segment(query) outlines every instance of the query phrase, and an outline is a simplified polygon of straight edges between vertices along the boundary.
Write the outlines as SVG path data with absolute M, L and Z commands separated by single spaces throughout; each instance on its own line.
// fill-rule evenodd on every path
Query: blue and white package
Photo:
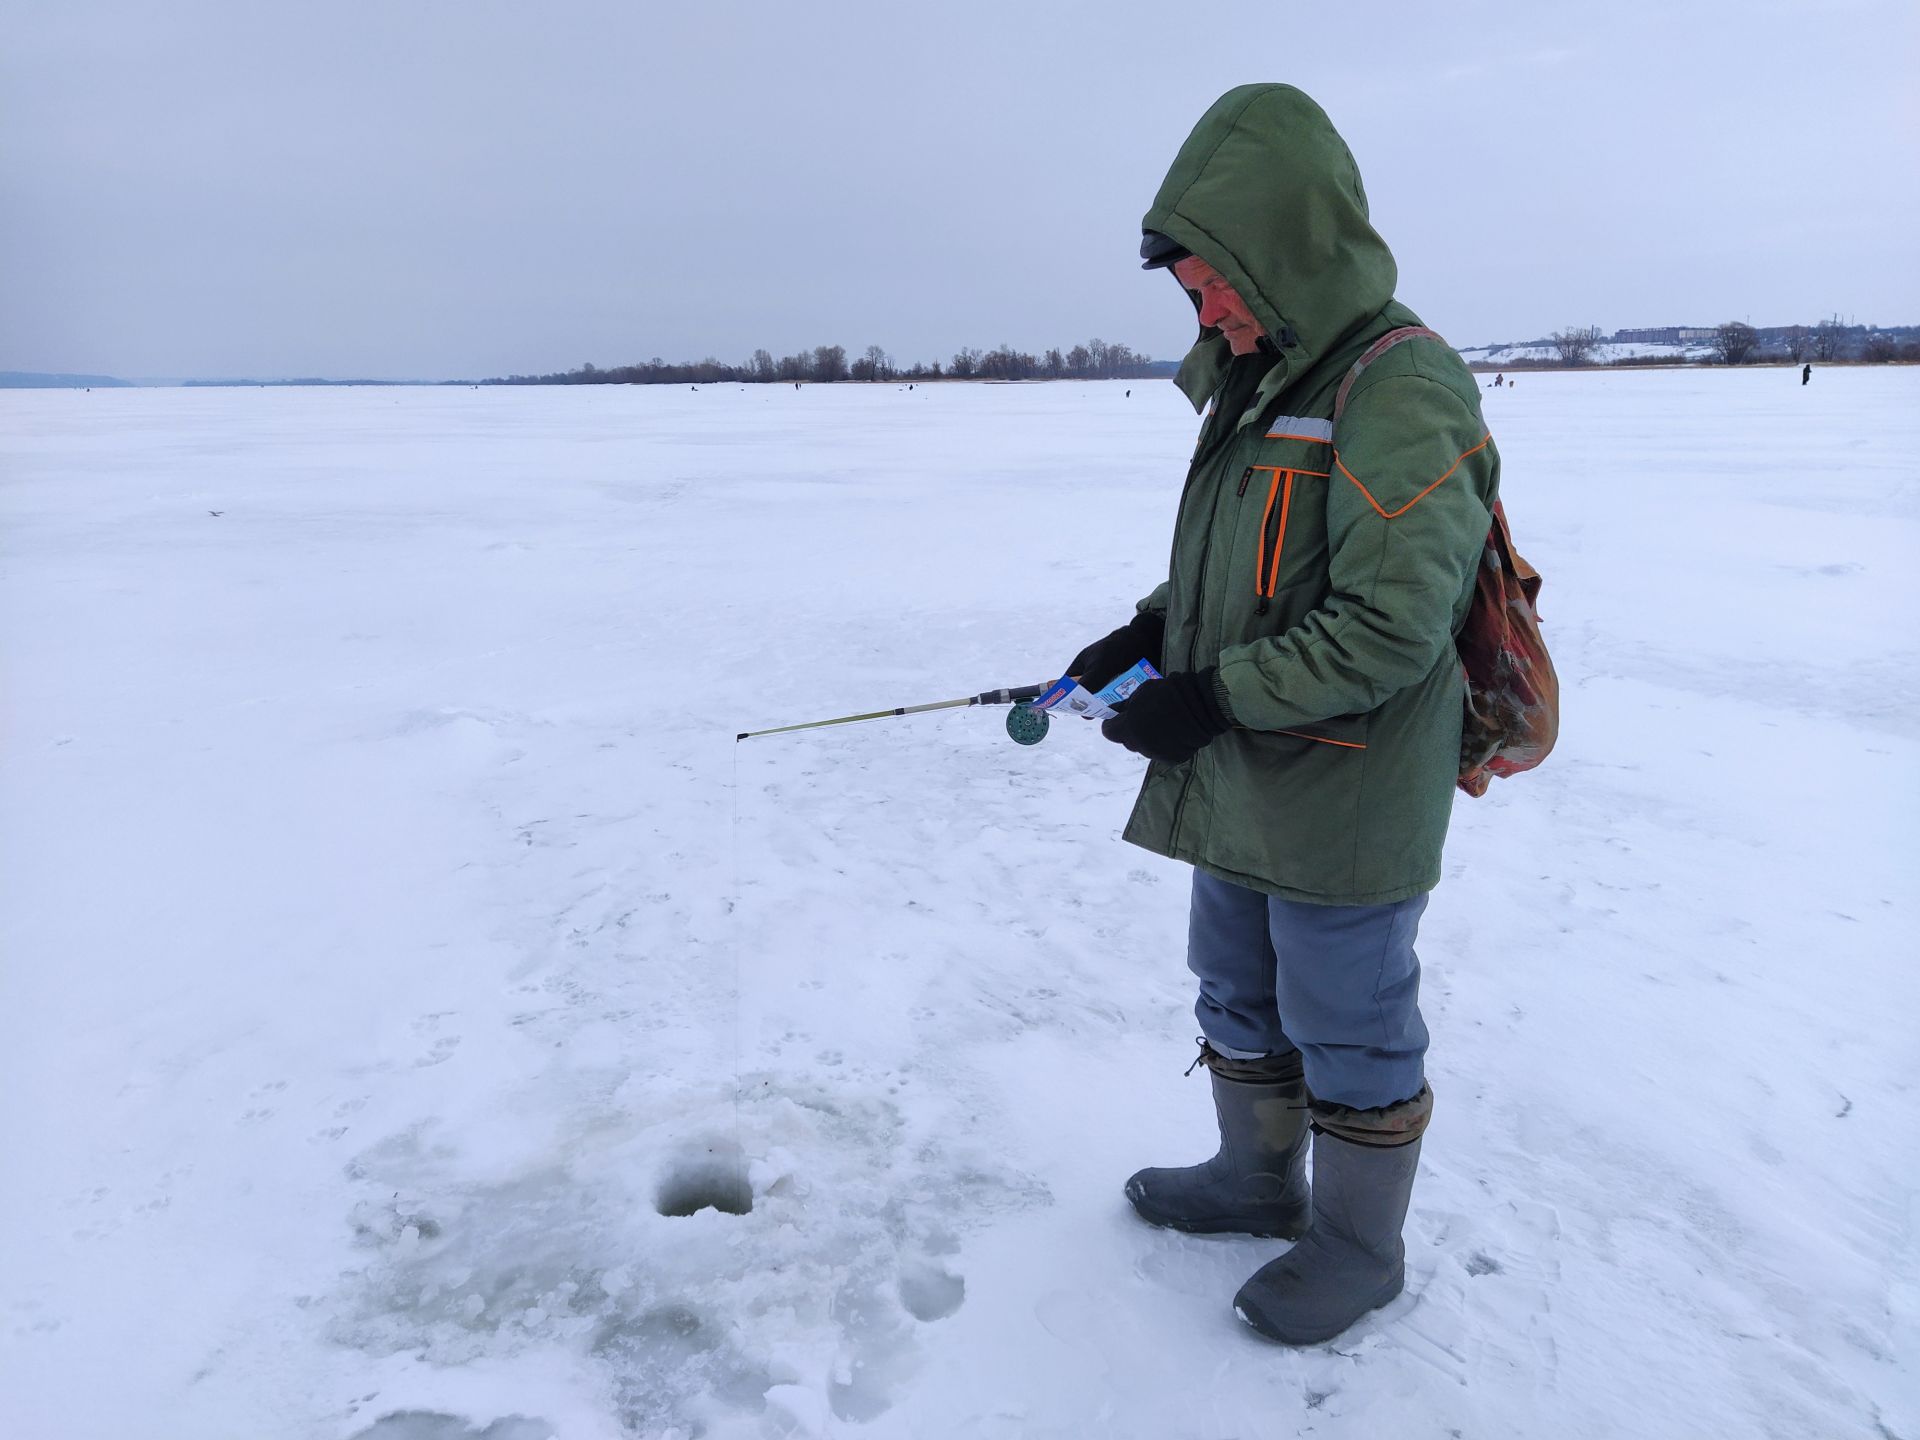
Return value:
M 1113 713 L 1107 706 L 1070 676 L 1062 676 L 1032 703 L 1034 708 L 1049 712 L 1080 715 L 1086 718 L 1102 718 Z
M 1089 719 L 1108 719 L 1116 713 L 1112 706 L 1125 702 L 1145 681 L 1162 678 L 1152 665 L 1144 659 L 1096 693 L 1087 690 L 1070 676 L 1062 676 L 1032 703 L 1034 708 L 1054 713 L 1074 714 Z
M 1142 659 L 1134 666 L 1116 678 L 1098 692 L 1097 698 L 1110 707 L 1123 703 L 1145 682 L 1163 678 L 1149 661 Z

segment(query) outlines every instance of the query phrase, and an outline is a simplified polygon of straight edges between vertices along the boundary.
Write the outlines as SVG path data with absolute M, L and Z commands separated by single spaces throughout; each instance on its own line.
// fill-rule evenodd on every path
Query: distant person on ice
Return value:
M 1219 1127 L 1219 1153 L 1200 1166 L 1141 1170 L 1126 1183 L 1127 1198 L 1146 1222 L 1196 1233 L 1238 1232 L 1298 1241 L 1240 1288 L 1235 1311 L 1261 1334 L 1292 1345 L 1326 1342 L 1403 1289 L 1403 1224 L 1433 1100 L 1426 1081 L 1415 934 L 1440 868 L 1460 756 L 1464 681 L 1453 639 L 1466 613 L 1498 486 L 1499 463 L 1478 405 L 1478 383 L 1451 347 L 1427 331 L 1372 358 L 1334 415 L 1343 379 L 1384 335 L 1420 321 L 1395 299 L 1396 262 L 1373 227 L 1354 159 L 1324 113 L 1298 89 L 1269 83 L 1232 89 L 1204 115 L 1178 154 L 1143 224 L 1145 268 L 1170 267 L 1198 312 L 1200 332 L 1175 381 L 1206 419 L 1178 503 L 1168 575 L 1127 624 L 1078 654 L 1069 669 L 1095 689 L 1145 656 L 1166 676 L 1140 688 L 1104 733 L 1151 762 L 1124 838 L 1194 867 L 1187 955 Z
M 1801 377 L 1803 387 L 1810 381 L 1811 369 L 1810 363 L 1803 365 L 1802 375 Z

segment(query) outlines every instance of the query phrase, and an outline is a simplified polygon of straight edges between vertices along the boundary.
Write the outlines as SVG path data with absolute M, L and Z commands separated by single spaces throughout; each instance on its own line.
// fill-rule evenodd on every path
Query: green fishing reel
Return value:
M 1047 736 L 1050 726 L 1050 714 L 1028 703 L 1017 703 L 1007 712 L 1005 727 L 1009 736 L 1017 743 L 1024 746 L 1037 745 Z

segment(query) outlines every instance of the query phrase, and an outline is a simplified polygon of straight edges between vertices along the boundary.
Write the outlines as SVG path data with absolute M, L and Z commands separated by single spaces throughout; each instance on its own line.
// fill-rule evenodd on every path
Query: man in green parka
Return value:
M 1195 867 L 1188 949 L 1220 1133 L 1219 1152 L 1202 1166 L 1139 1171 L 1125 1188 L 1147 1221 L 1199 1233 L 1243 1232 L 1298 1241 L 1245 1283 L 1234 1306 L 1255 1330 L 1289 1344 L 1324 1342 L 1403 1289 L 1403 1226 L 1430 1106 L 1414 941 L 1428 892 L 1436 883 L 1459 763 L 1464 683 L 1455 647 L 1498 494 L 1498 462 L 1465 364 L 1442 342 L 1395 300 L 1396 263 L 1373 227 L 1355 161 L 1323 111 L 1298 89 L 1266 83 L 1235 88 L 1210 107 L 1181 149 L 1143 223 L 1145 268 L 1169 267 L 1196 305 L 1201 331 L 1176 380 L 1205 418 L 1179 505 L 1168 575 L 1127 625 L 1081 652 L 1069 668 L 1094 689 L 1144 656 L 1166 677 L 1141 687 L 1104 733 L 1151 762 L 1125 838 Z

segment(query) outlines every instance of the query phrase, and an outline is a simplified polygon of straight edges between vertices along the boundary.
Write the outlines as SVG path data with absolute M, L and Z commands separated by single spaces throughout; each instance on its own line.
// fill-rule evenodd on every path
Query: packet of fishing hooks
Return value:
M 1070 676 L 1062 676 L 1032 703 L 1035 708 L 1054 713 L 1077 715 L 1087 719 L 1104 720 L 1117 713 L 1113 707 L 1125 701 L 1146 681 L 1162 678 L 1150 662 L 1143 659 L 1097 692 L 1090 692 Z

